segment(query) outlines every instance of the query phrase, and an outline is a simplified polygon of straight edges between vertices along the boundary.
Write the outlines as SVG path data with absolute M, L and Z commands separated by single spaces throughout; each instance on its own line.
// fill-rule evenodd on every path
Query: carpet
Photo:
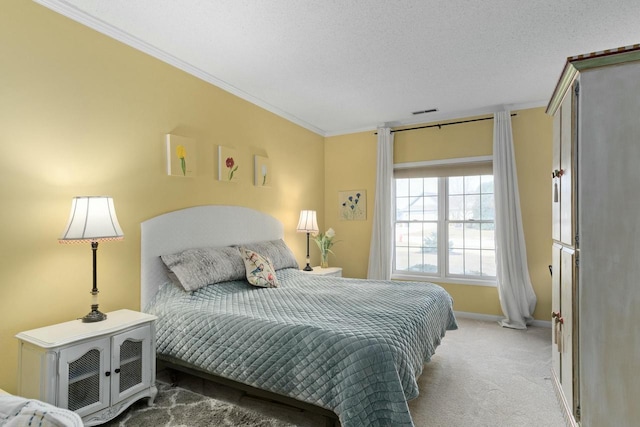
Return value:
M 173 387 L 167 383 L 157 382 L 158 393 L 152 407 L 148 407 L 146 398 L 138 401 L 117 417 L 104 425 L 112 427 L 169 427 L 214 426 L 254 427 L 290 427 L 294 425 L 255 412 L 230 403 L 215 399 L 178 387 Z

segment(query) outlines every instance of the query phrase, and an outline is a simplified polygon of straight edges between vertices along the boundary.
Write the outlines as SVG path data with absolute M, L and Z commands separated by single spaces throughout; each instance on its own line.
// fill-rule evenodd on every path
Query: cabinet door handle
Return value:
M 115 373 L 119 374 L 121 370 L 119 369 L 121 368 L 117 368 L 116 370 L 115 368 Z
M 111 374 L 110 370 L 109 372 L 108 370 L 106 373 L 105 371 L 105 376 L 109 377 Z

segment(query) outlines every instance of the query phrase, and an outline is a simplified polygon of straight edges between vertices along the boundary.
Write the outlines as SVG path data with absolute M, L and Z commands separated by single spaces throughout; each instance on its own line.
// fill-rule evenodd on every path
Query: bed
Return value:
M 439 286 L 428 283 L 377 281 L 310 275 L 300 271 L 293 255 L 284 242 L 282 224 L 273 217 L 248 208 L 229 206 L 198 206 L 161 215 L 141 223 L 141 303 L 143 310 L 158 316 L 156 327 L 157 356 L 160 361 L 211 377 L 229 380 L 253 388 L 337 415 L 343 427 L 386 425 L 413 426 L 406 401 L 418 396 L 417 378 L 448 330 L 457 329 L 450 296 Z M 251 286 L 244 277 L 238 277 L 238 259 L 247 263 L 255 256 L 266 263 L 266 272 L 272 267 L 277 287 Z M 243 274 L 250 272 L 249 264 L 244 265 Z
M 34 399 L 29 399 L 4 393 L 0 389 L 0 426 L 13 427 L 28 426 L 51 427 L 82 427 L 83 423 L 79 415 L 74 412 Z

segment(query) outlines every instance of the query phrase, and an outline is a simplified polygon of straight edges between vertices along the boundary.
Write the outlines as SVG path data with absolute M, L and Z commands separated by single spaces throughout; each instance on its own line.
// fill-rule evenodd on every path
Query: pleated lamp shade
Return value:
M 317 218 L 316 211 L 312 210 L 302 210 L 300 214 L 299 221 L 297 228 L 297 232 L 318 233 L 319 229 L 317 222 Z
M 116 215 L 113 199 L 107 196 L 82 196 L 73 198 L 69 219 L 64 231 L 59 239 L 60 243 L 81 242 L 92 242 L 110 240 L 122 240 L 124 236 Z

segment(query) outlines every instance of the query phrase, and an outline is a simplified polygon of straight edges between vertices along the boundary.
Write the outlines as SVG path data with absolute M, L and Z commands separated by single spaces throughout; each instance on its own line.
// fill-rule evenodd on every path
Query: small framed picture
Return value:
M 241 168 L 241 166 L 238 161 L 237 150 L 233 148 L 224 146 L 218 146 L 218 153 L 219 164 L 218 171 L 218 180 L 226 182 L 238 182 Z
M 254 185 L 260 187 L 271 187 L 271 168 L 269 158 L 264 156 L 254 155 Z
M 168 175 L 182 177 L 194 177 L 196 174 L 197 161 L 196 150 L 196 144 L 194 139 L 176 135 L 166 134 L 167 171 Z
M 366 194 L 366 190 L 353 190 L 351 191 L 342 191 L 338 192 L 338 215 L 339 219 L 348 221 L 359 220 L 366 220 L 367 205 Z

